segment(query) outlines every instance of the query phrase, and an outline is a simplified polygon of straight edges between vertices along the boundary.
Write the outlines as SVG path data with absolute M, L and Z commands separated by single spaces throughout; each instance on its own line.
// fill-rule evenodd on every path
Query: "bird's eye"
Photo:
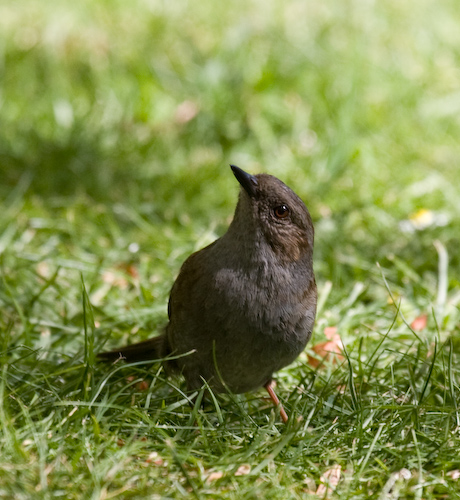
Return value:
M 289 207 L 285 205 L 281 205 L 274 208 L 274 214 L 276 218 L 280 219 L 284 219 L 288 217 L 290 212 Z

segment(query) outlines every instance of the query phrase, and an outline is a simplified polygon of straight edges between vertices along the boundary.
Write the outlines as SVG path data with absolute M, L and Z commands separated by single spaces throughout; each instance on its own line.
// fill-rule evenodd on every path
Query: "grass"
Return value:
M 268 498 L 427 499 L 459 498 L 460 263 L 458 254 L 460 125 L 459 14 L 455 1 L 359 2 L 217 2 L 44 2 L 26 0 L 18 4 L 0 4 L 0 342 L 0 498 L 42 498 Z M 159 365 L 108 366 L 95 363 L 95 353 L 105 347 L 147 338 L 165 325 L 168 292 L 184 258 L 222 234 L 231 218 L 238 188 L 228 166 L 232 162 L 253 173 L 264 171 L 279 176 L 307 202 L 316 225 L 315 267 L 321 300 L 313 340 L 298 361 L 277 375 L 278 393 L 291 417 L 286 427 L 261 393 L 219 396 L 199 406 L 180 379 L 168 379 Z M 314 366 L 310 360 L 333 326 L 344 344 L 344 354 Z

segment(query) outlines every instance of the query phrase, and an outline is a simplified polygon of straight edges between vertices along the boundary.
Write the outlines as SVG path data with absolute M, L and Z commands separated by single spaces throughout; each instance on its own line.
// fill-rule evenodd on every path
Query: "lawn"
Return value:
M 196 498 L 201 499 L 447 499 L 460 498 L 460 257 L 460 12 L 456 0 L 362 1 L 357 0 L 193 2 L 152 0 L 81 2 L 27 0 L 0 3 L 0 359 L 0 499 Z M 106 365 L 95 361 L 97 351 L 149 338 L 166 325 L 168 292 L 185 258 L 223 234 L 232 218 L 239 188 L 227 164 L 232 163 L 251 173 L 267 172 L 281 178 L 305 200 L 316 226 L 315 268 L 320 297 L 312 342 L 294 364 L 277 374 L 277 392 L 291 418 L 286 426 L 262 391 L 244 395 L 219 395 L 201 404 L 179 378 L 168 378 L 160 365 Z

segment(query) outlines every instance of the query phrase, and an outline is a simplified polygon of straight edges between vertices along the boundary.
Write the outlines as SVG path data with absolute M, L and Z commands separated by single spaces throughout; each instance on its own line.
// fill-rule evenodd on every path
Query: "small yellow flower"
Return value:
M 433 211 L 426 209 L 420 209 L 409 216 L 409 219 L 415 228 L 419 230 L 422 230 L 434 224 L 435 220 L 435 215 Z

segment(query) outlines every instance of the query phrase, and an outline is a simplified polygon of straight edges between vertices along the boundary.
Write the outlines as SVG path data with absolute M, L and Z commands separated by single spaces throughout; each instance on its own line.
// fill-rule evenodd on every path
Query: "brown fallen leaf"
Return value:
M 337 327 L 325 327 L 324 334 L 328 340 L 324 342 L 321 342 L 311 347 L 311 350 L 315 352 L 318 356 L 307 355 L 308 359 L 308 362 L 312 367 L 317 368 L 321 363 L 334 357 L 338 360 L 343 360 L 342 350 L 343 352 L 343 345 L 340 336 L 337 332 Z
M 138 390 L 140 391 L 144 391 L 148 390 L 149 386 L 148 382 L 147 382 L 144 380 L 143 380 L 136 385 Z
M 223 477 L 224 473 L 221 471 L 215 471 L 213 472 L 212 472 L 207 476 L 206 481 L 210 482 L 215 481 Z
M 452 478 L 450 479 L 457 480 L 460 478 L 460 470 L 456 469 L 454 470 L 449 471 L 448 470 L 447 475 Z
M 328 340 L 334 340 L 337 336 L 337 327 L 335 326 L 329 326 L 324 328 L 324 334 Z
M 165 461 L 160 457 L 158 453 L 154 451 L 149 454 L 149 456 L 146 461 L 148 463 L 152 463 L 152 464 L 157 466 L 161 466 L 165 465 Z
M 251 470 L 251 466 L 248 464 L 242 464 L 237 470 L 234 475 L 236 476 L 240 476 L 247 475 L 249 474 Z
M 116 267 L 117 269 L 122 271 L 133 278 L 138 279 L 139 277 L 139 273 L 137 268 L 134 264 L 126 262 L 120 262 Z
M 426 328 L 427 324 L 428 317 L 427 314 L 422 314 L 414 319 L 410 325 L 411 327 L 414 331 L 420 331 Z
M 122 289 L 126 289 L 129 284 L 127 280 L 118 272 L 111 270 L 104 270 L 102 274 L 102 278 L 104 282 L 114 287 Z
M 341 476 L 341 466 L 337 464 L 331 468 L 327 470 L 323 474 L 320 479 L 321 484 L 317 487 L 316 495 L 321 498 L 328 497 L 336 488 L 340 480 Z
M 199 105 L 195 102 L 191 100 L 185 100 L 177 106 L 175 113 L 175 119 L 176 123 L 184 124 L 192 120 L 198 114 L 199 110 Z
M 148 390 L 149 386 L 148 382 L 144 380 L 140 381 L 141 382 L 136 383 L 136 386 L 137 390 L 142 391 Z M 127 383 L 132 382 L 137 378 L 133 375 L 131 375 L 126 377 Z
M 48 278 L 51 276 L 50 267 L 47 261 L 40 261 L 37 265 L 37 272 L 40 276 L 44 278 Z

